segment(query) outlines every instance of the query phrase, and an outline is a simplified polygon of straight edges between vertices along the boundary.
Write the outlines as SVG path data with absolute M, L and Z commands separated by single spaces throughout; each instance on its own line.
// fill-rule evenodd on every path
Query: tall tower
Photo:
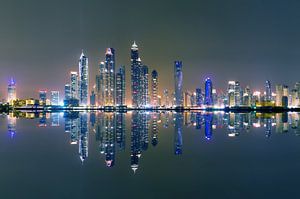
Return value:
M 59 105 L 59 91 L 51 91 L 51 105 Z
M 153 70 L 151 74 L 151 79 L 152 85 L 150 86 L 152 86 L 151 92 L 152 100 L 151 98 L 152 102 L 152 106 L 158 106 L 158 74 L 156 70 Z
M 183 90 L 182 92 L 183 86 L 183 76 L 182 65 L 182 61 L 175 61 L 174 64 L 174 73 L 175 91 L 175 106 L 180 107 L 184 106 L 183 105 Z
M 118 73 L 116 75 L 116 104 L 117 106 L 121 106 L 125 105 L 125 91 L 126 93 L 125 86 L 125 66 L 121 66 L 119 69 Z
M 272 100 L 271 84 L 270 81 L 267 80 L 265 83 L 265 91 L 266 93 L 265 100 L 269 102 Z
M 39 92 L 39 96 L 40 104 L 45 105 L 46 105 L 47 97 L 47 91 L 45 90 L 40 90 Z
M 142 96 L 141 97 L 141 103 L 140 103 L 143 107 L 149 104 L 149 77 L 148 66 L 144 65 L 142 65 L 141 70 L 141 81 L 140 83 Z
M 114 106 L 115 104 L 115 50 L 112 48 L 108 48 L 106 49 L 105 58 L 105 67 L 104 84 L 105 88 L 104 93 L 104 105 L 107 106 Z
M 212 82 L 210 78 L 207 78 L 205 82 L 205 105 L 207 106 L 211 106 L 213 105 L 212 92 Z
M 79 60 L 79 104 L 83 106 L 84 106 L 88 105 L 88 101 L 89 83 L 88 66 L 88 58 L 84 55 L 83 51 L 82 53 Z
M 240 106 L 241 104 L 241 87 L 239 81 L 235 81 L 234 93 L 235 101 L 235 106 Z
M 74 71 L 71 71 L 70 76 L 70 94 L 72 99 L 78 99 L 79 95 L 78 97 L 78 84 L 79 86 L 78 79 L 78 73 Z
M 65 98 L 63 99 L 67 100 L 70 100 L 71 98 L 71 88 L 70 84 L 65 84 L 64 94 Z
M 96 104 L 99 106 L 104 106 L 105 104 L 104 105 L 105 88 L 104 80 L 105 74 L 105 64 L 104 62 L 100 62 L 99 67 L 98 74 L 96 76 Z
M 7 92 L 8 90 L 7 102 L 12 103 L 14 99 L 15 101 L 17 97 L 16 96 L 16 83 L 14 79 L 12 78 L 11 78 L 8 83 L 8 87 L 7 90 L 8 88 Z
M 140 102 L 141 96 L 141 81 L 140 83 L 141 77 L 141 59 L 139 58 L 138 47 L 135 42 L 132 44 L 131 51 L 131 83 L 132 101 L 132 106 L 135 107 L 139 107 L 141 106 Z
M 276 85 L 276 104 L 275 102 L 276 106 L 282 106 L 282 102 L 283 92 L 283 85 Z
M 233 107 L 236 106 L 235 99 L 235 88 L 236 82 L 234 81 L 229 81 L 228 84 L 228 103 L 229 107 Z

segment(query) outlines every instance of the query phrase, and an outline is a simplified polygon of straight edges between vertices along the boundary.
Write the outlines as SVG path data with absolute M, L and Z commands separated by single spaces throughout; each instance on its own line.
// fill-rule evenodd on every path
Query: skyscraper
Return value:
M 122 106 L 126 104 L 125 101 L 126 100 L 125 97 L 126 90 L 125 87 L 125 66 L 121 66 L 119 69 L 118 73 L 116 75 L 116 105 L 118 106 Z
M 39 96 L 40 104 L 45 105 L 46 105 L 47 95 L 47 91 L 45 90 L 40 90 L 39 92 Z
M 79 95 L 78 97 L 78 84 L 79 86 L 78 79 L 78 74 L 77 72 L 71 71 L 70 76 L 70 94 L 72 99 L 78 99 Z
M 105 66 L 104 62 L 100 62 L 99 66 L 99 70 L 96 72 L 98 72 L 96 76 L 96 103 L 98 106 L 102 106 L 106 105 L 104 103 L 105 87 L 104 82 L 105 70 Z
M 229 81 L 228 84 L 228 105 L 229 107 L 233 107 L 236 106 L 235 103 L 235 83 L 236 85 L 235 81 Z
M 88 65 L 88 58 L 84 55 L 83 51 L 82 53 L 79 60 L 79 104 L 83 106 L 84 106 L 88 105 L 88 101 L 89 83 Z
M 207 78 L 205 82 L 205 105 L 207 106 L 211 106 L 213 105 L 212 92 L 212 82 L 210 78 Z
M 71 85 L 69 84 L 65 84 L 64 95 L 65 93 L 65 100 L 70 100 L 71 98 Z
M 148 105 L 149 105 L 149 77 L 148 66 L 144 65 L 142 65 L 141 70 L 141 92 L 142 94 L 141 99 L 141 103 L 142 107 L 144 107 Z
M 163 94 L 164 100 L 164 105 L 165 107 L 169 107 L 170 106 L 169 93 L 167 89 L 165 89 Z
M 182 107 L 183 105 L 183 76 L 182 65 L 182 61 L 175 61 L 174 64 L 174 73 L 175 91 L 175 106 L 178 107 Z
M 141 59 L 139 58 L 138 47 L 135 42 L 132 44 L 131 51 L 131 83 L 132 101 L 132 106 L 135 107 L 140 107 L 141 105 Z
M 108 48 L 106 49 L 105 58 L 105 66 L 104 73 L 105 71 L 104 78 L 104 105 L 107 106 L 114 106 L 115 104 L 115 50 L 112 48 Z
M 241 91 L 242 91 L 239 81 L 235 81 L 234 94 L 235 102 L 235 106 L 240 106 L 241 104 Z
M 275 102 L 276 106 L 282 106 L 282 102 L 283 92 L 283 85 L 276 85 L 276 104 Z
M 135 107 L 144 107 L 149 104 L 148 77 L 148 68 L 147 66 L 142 64 L 138 51 L 138 47 L 135 42 L 134 42 L 131 48 L 131 82 L 132 102 L 132 106 Z
M 196 88 L 196 105 L 198 106 L 202 106 L 203 104 L 203 100 L 201 88 Z
M 51 91 L 51 105 L 59 105 L 59 91 Z
M 154 107 L 158 106 L 158 74 L 156 70 L 153 70 L 151 74 L 151 90 L 152 102 L 151 102 Z
M 14 79 L 12 78 L 11 78 L 8 83 L 8 87 L 7 90 L 8 94 L 7 98 L 7 102 L 11 104 L 14 101 L 12 100 L 16 100 L 16 83 Z
M 270 81 L 267 80 L 265 83 L 265 90 L 266 94 L 265 99 L 267 102 L 270 102 L 272 99 L 271 84 Z

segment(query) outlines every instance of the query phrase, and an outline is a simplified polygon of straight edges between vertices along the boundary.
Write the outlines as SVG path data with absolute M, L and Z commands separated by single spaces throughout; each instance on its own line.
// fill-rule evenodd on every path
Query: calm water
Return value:
M 300 113 L 268 114 L 249 113 L 245 114 L 223 113 L 174 113 L 144 112 L 110 113 L 97 112 L 93 113 L 66 112 L 64 113 L 20 113 L 0 116 L 0 153 L 1 157 L 0 170 L 0 198 L 74 198 L 209 198 L 300 198 L 300 121 Z

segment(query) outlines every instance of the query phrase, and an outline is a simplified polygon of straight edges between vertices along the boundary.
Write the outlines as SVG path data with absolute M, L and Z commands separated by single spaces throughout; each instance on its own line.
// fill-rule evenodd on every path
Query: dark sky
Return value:
M 173 60 L 182 60 L 184 65 L 184 87 L 192 89 L 199 86 L 203 87 L 205 77 L 210 76 L 216 88 L 226 88 L 228 80 L 239 80 L 242 86 L 249 85 L 255 89 L 262 88 L 266 79 L 270 79 L 273 84 L 285 83 L 291 86 L 299 80 L 300 44 L 300 0 L 279 0 L 183 0 L 93 0 L 53 0 L 49 1 L 39 0 L 2 0 L 0 8 L 0 86 L 1 99 L 6 95 L 6 84 L 10 76 L 16 77 L 19 97 L 37 96 L 38 89 L 58 90 L 63 91 L 63 87 L 69 77 L 69 70 L 78 70 L 78 59 L 83 48 L 90 60 L 90 70 L 91 84 L 93 84 L 97 63 L 104 59 L 105 47 L 114 47 L 116 51 L 117 65 L 126 65 L 129 83 L 130 63 L 130 47 L 133 40 L 139 45 L 142 61 L 152 69 L 159 71 L 160 91 L 164 88 L 173 88 Z

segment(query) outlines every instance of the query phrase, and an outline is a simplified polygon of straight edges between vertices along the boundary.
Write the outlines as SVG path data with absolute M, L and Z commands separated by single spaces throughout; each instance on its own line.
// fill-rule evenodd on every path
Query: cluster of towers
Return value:
M 132 107 L 137 108 L 141 108 L 150 106 L 154 106 L 154 107 L 158 106 L 159 102 L 158 87 L 158 74 L 156 70 L 153 70 L 151 74 L 151 98 L 150 100 L 149 91 L 149 71 L 148 66 L 147 66 L 143 64 L 139 55 L 139 51 L 138 47 L 135 42 L 132 44 L 131 51 L 131 80 L 132 102 Z
M 89 87 L 89 75 L 88 70 L 89 72 L 88 63 L 88 59 L 84 54 L 82 51 L 79 61 L 79 72 L 75 71 L 71 71 L 70 76 L 70 82 L 65 85 L 65 105 L 69 105 L 76 106 L 80 105 L 82 106 L 86 106 L 88 105 Z
M 88 64 L 88 58 L 82 53 L 79 62 L 79 73 L 72 71 L 70 75 L 70 83 L 65 84 L 65 105 L 70 106 L 84 106 L 88 105 L 102 107 L 126 106 L 126 77 L 125 66 L 120 66 L 116 71 L 116 52 L 114 48 L 107 48 L 105 54 L 105 60 L 99 63 L 95 79 L 95 86 L 91 90 L 90 100 L 88 104 L 89 85 Z M 141 58 L 139 56 L 138 47 L 134 41 L 131 48 L 131 83 L 132 107 L 139 108 L 150 106 L 158 106 L 160 97 L 158 94 L 158 74 L 156 70 L 153 70 L 151 74 L 151 90 L 149 91 L 149 76 L 148 67 L 141 62 Z M 151 91 L 151 98 L 150 96 L 150 92 Z

